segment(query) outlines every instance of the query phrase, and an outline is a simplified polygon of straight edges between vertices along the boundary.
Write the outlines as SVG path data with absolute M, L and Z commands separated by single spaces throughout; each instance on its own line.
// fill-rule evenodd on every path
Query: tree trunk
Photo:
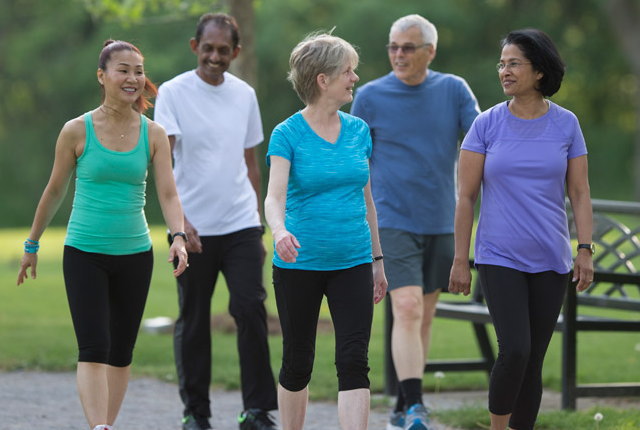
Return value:
M 235 17 L 238 23 L 240 31 L 240 44 L 242 48 L 239 55 L 232 64 L 232 72 L 250 84 L 253 88 L 257 90 L 257 61 L 255 53 L 255 45 L 254 41 L 255 29 L 255 18 L 253 4 L 253 0 L 230 0 L 230 14 Z
M 627 58 L 636 77 L 636 82 L 640 82 L 640 51 L 638 48 L 640 45 L 640 4 L 635 0 L 611 0 L 603 2 L 604 8 L 608 15 L 613 28 L 620 41 Z M 634 194 L 636 199 L 640 201 L 640 129 L 636 130 L 633 160 L 633 173 Z M 636 112 L 636 126 L 640 128 L 640 91 L 636 90 L 635 96 L 636 100 L 635 106 Z

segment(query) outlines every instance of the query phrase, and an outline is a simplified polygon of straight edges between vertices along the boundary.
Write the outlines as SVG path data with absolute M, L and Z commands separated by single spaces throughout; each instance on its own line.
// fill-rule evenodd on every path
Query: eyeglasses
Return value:
M 424 47 L 430 44 L 428 43 L 423 43 L 425 44 L 418 45 L 414 45 L 410 44 L 404 45 L 390 44 L 386 45 L 386 48 L 389 52 L 394 54 L 399 50 L 406 54 L 411 54 L 415 53 L 416 49 Z
M 526 64 L 532 64 L 529 62 L 522 62 L 512 61 L 505 64 L 506 63 L 500 63 L 496 64 L 496 69 L 499 73 L 505 69 L 512 70 L 517 69 Z

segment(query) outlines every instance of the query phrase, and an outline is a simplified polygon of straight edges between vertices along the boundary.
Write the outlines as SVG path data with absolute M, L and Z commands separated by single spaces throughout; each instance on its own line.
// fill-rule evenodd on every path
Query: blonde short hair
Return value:
M 399 18 L 392 24 L 389 35 L 389 38 L 394 31 L 404 32 L 413 27 L 417 27 L 420 31 L 423 39 L 423 43 L 430 44 L 435 48 L 437 48 L 438 36 L 437 30 L 434 24 L 433 24 L 428 20 L 420 15 L 416 14 L 412 14 Z
M 315 33 L 309 35 L 294 48 L 290 56 L 289 64 L 290 70 L 287 77 L 300 99 L 306 104 L 315 102 L 321 93 L 316 80 L 318 74 L 325 74 L 331 78 L 339 73 L 342 66 L 349 63 L 355 70 L 359 60 L 358 53 L 352 45 L 341 38 L 327 33 Z

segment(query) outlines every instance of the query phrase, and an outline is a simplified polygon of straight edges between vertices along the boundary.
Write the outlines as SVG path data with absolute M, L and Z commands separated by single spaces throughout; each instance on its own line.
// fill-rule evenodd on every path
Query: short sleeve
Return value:
M 172 94 L 169 88 L 165 85 L 161 85 L 158 91 L 158 94 L 156 98 L 154 109 L 154 121 L 163 126 L 168 136 L 180 136 L 182 133 L 176 115 L 174 111 L 175 105 L 172 99 Z
M 572 114 L 572 116 L 574 123 L 574 129 L 572 138 L 569 145 L 567 157 L 569 159 L 575 158 L 587 154 L 586 143 L 578 120 L 576 116 Z
M 247 136 L 244 145 L 245 149 L 254 147 L 261 143 L 264 139 L 263 130 L 259 107 L 258 101 L 255 92 L 252 88 L 252 93 L 250 109 L 247 127 Z
M 486 135 L 486 115 L 480 115 L 473 122 L 470 129 L 465 136 L 462 144 L 461 149 L 479 153 L 485 154 L 487 150 Z
M 266 157 L 266 162 L 269 167 L 270 165 L 270 157 L 273 155 L 283 157 L 291 162 L 293 159 L 293 147 L 291 144 L 292 139 L 291 132 L 286 130 L 287 128 L 284 123 L 280 123 L 272 132 Z

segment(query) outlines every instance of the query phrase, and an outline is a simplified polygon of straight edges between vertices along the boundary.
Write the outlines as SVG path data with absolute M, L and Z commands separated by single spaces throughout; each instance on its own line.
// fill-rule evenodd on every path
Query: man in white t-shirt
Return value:
M 218 274 L 222 271 L 230 293 L 229 311 L 236 321 L 244 408 L 238 419 L 241 430 L 269 430 L 277 428 L 268 411 L 277 409 L 277 397 L 267 341 L 266 311 L 264 305 L 266 295 L 262 280 L 262 268 L 265 252 L 262 240 L 263 229 L 259 209 L 260 173 L 254 148 L 263 141 L 262 125 L 255 91 L 248 84 L 226 71 L 240 51 L 238 28 L 235 20 L 227 14 L 205 14 L 200 18 L 195 37 L 190 40 L 191 48 L 198 58 L 198 68 L 179 75 L 160 86 L 155 109 L 155 120 L 165 128 L 170 140 L 175 161 L 174 172 L 179 194 L 184 208 L 189 268 L 178 280 L 180 314 L 175 326 L 174 349 L 181 397 L 184 404 L 183 430 L 209 430 L 211 359 L 210 306 Z

